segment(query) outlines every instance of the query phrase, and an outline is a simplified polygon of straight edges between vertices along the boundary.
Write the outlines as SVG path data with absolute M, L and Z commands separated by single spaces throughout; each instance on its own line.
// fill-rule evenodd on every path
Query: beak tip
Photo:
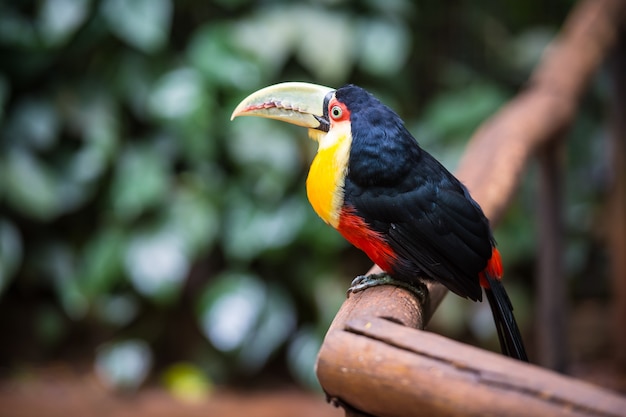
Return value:
M 242 103 L 240 103 L 233 111 L 230 117 L 230 121 L 232 121 L 237 117 L 241 116 L 241 115 L 245 114 L 245 110 L 246 109 L 242 108 Z

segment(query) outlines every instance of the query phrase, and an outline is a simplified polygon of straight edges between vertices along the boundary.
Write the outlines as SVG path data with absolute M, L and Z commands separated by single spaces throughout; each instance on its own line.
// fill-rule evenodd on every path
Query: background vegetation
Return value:
M 314 387 L 313 363 L 321 340 L 354 275 L 365 272 L 371 263 L 318 220 L 303 194 L 306 171 L 315 149 L 302 130 L 279 123 L 249 118 L 230 123 L 230 113 L 239 100 L 256 89 L 279 81 L 300 80 L 335 86 L 350 82 L 362 85 L 398 111 L 421 144 L 453 169 L 472 131 L 520 89 L 572 5 L 573 1 L 391 1 L 111 0 L 29 0 L 0 3 L 0 330 L 0 364 L 9 375 L 34 364 L 63 361 L 95 368 L 102 380 L 115 387 L 135 388 L 150 376 L 173 388 L 206 390 L 212 384 L 245 384 L 293 380 Z M 602 135 L 604 90 L 601 76 L 581 112 L 568 149 L 568 269 L 573 297 L 606 295 L 602 284 L 586 285 L 582 273 L 601 264 L 595 202 L 602 196 L 606 173 Z M 497 235 L 505 259 L 508 282 L 520 321 L 532 341 L 533 219 L 534 184 L 531 175 Z M 497 349 L 488 309 L 450 296 L 432 324 L 446 334 Z

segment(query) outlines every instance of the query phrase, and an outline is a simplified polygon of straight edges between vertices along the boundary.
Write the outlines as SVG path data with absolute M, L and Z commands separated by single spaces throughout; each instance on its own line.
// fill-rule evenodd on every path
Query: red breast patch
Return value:
M 380 233 L 370 229 L 366 222 L 362 218 L 355 214 L 353 209 L 349 207 L 342 207 L 337 229 L 349 242 L 366 253 L 369 258 L 384 271 L 389 273 L 393 272 L 392 266 L 396 258 L 394 251 L 388 244 Z

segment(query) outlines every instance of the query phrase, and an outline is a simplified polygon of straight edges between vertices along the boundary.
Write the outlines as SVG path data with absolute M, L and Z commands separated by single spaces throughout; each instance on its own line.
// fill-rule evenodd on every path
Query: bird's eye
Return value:
M 337 120 L 341 118 L 342 116 L 343 111 L 341 107 L 336 105 L 331 108 L 331 112 L 330 112 L 333 119 Z

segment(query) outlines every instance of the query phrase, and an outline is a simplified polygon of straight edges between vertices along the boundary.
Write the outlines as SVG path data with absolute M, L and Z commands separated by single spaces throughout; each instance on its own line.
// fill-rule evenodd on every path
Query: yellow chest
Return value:
M 321 139 L 318 152 L 311 165 L 306 184 L 308 198 L 316 213 L 327 223 L 336 228 L 338 227 L 341 208 L 343 203 L 345 178 L 347 171 L 351 140 L 350 132 L 343 129 L 336 129 Z

